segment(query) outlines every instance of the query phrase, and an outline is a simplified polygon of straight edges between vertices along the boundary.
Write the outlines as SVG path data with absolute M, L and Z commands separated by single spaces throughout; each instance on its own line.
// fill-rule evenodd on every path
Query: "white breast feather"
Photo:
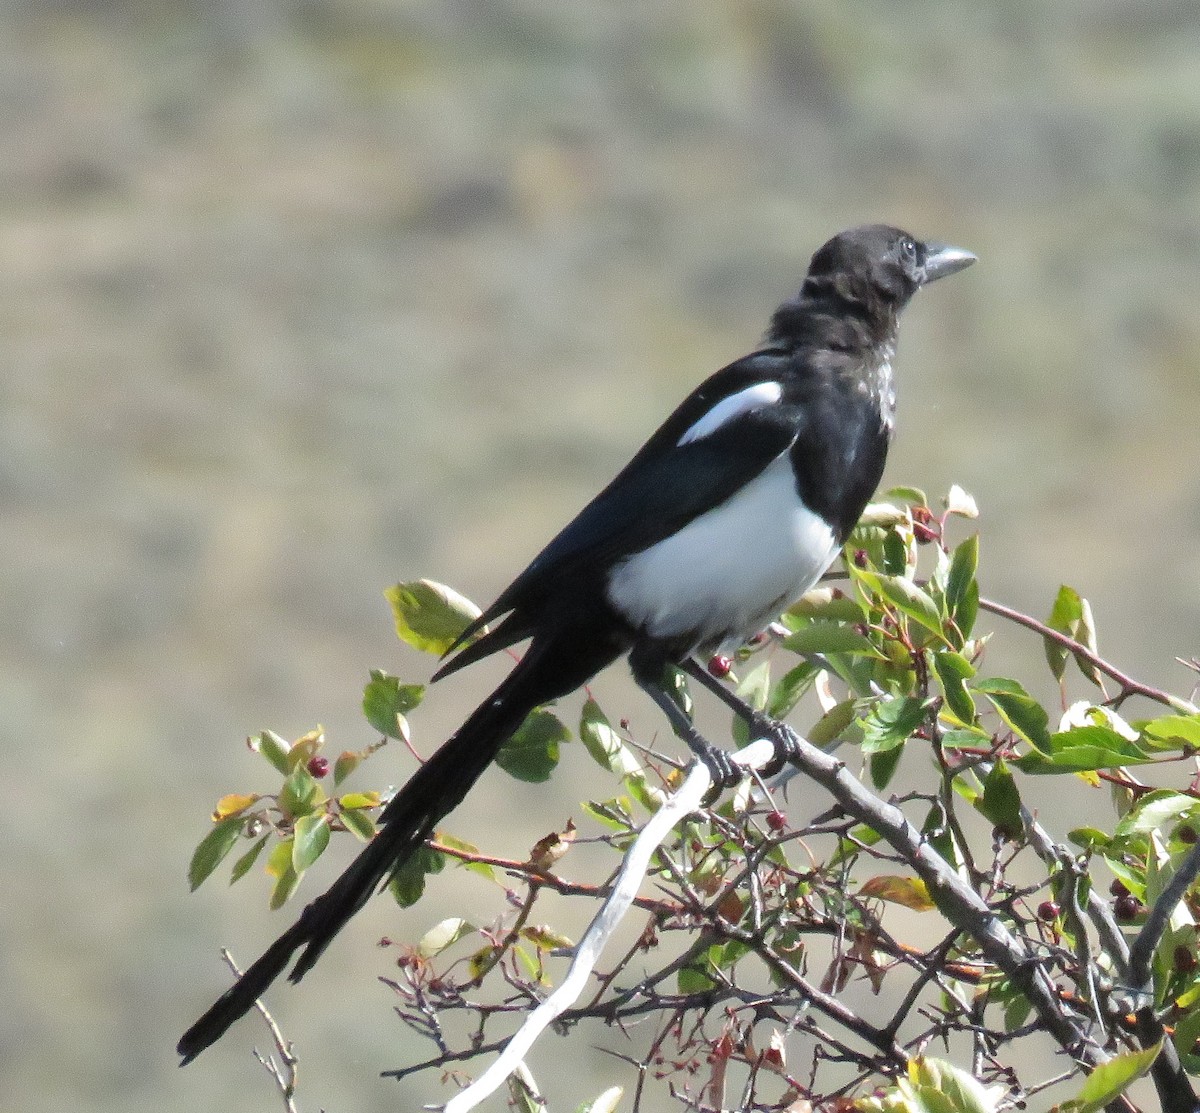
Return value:
M 814 584 L 834 560 L 839 548 L 829 524 L 805 507 L 798 496 L 789 453 L 783 453 L 757 477 L 720 506 L 698 517 L 677 533 L 617 564 L 610 574 L 607 594 L 611 604 L 630 622 L 651 636 L 666 638 L 696 632 L 698 648 L 715 648 L 716 643 L 744 638 L 759 629 Z

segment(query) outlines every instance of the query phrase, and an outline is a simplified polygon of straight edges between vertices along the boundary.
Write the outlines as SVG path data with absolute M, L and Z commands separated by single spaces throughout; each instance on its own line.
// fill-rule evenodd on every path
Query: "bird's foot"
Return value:
M 758 713 L 752 719 L 749 725 L 751 738 L 764 738 L 772 743 L 775 751 L 772 760 L 759 771 L 764 778 L 772 777 L 781 772 L 785 766 L 794 762 L 800 751 L 800 738 L 786 722 Z
M 703 747 L 693 747 L 696 755 L 709 771 L 713 784 L 713 792 L 718 793 L 739 784 L 745 775 L 745 770 L 733 761 L 729 753 L 710 743 L 705 742 Z

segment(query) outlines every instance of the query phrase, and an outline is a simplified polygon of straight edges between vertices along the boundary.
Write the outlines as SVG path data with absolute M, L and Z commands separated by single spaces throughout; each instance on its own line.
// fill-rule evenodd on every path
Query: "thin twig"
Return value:
M 299 1061 L 291 1041 L 286 1040 L 273 1017 L 260 998 L 254 1003 L 269 1031 L 279 1057 L 279 1064 L 271 1056 L 264 1056 L 255 1048 L 253 1052 L 254 1056 L 272 1078 L 283 1099 L 285 1110 L 289 1113 L 298 1113 L 295 1097 Z M 220 955 L 235 977 L 241 979 L 242 973 L 228 949 L 222 948 Z
M 1120 685 L 1121 691 L 1117 698 L 1117 703 L 1131 695 L 1140 695 L 1178 711 L 1190 714 L 1200 713 L 1200 709 L 1188 701 L 1162 690 L 1143 683 L 1127 675 L 1079 641 L 1022 612 L 985 598 L 979 598 L 979 607 L 1033 631 L 1068 650 L 1075 656 L 1085 661 Z

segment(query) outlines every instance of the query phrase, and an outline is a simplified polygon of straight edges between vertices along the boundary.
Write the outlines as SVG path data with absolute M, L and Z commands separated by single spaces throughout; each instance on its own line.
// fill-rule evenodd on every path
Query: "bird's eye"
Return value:
M 906 238 L 900 242 L 900 249 L 901 257 L 906 261 L 915 261 L 917 254 L 917 250 L 915 242 L 912 239 Z

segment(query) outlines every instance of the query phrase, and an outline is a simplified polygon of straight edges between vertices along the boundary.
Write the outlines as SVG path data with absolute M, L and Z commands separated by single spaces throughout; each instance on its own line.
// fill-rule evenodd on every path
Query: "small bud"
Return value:
M 766 817 L 766 823 L 769 829 L 774 832 L 779 832 L 786 828 L 787 824 L 787 818 L 785 814 L 778 810 L 772 810 Z
M 307 764 L 307 770 L 311 776 L 319 780 L 329 774 L 330 764 L 328 760 L 321 756 L 315 756 L 310 758 Z
M 865 549 L 859 548 L 854 551 L 853 557 L 853 561 L 856 566 L 860 568 L 866 568 L 868 561 L 868 555 Z
M 935 529 L 914 521 L 913 528 L 913 535 L 918 544 L 928 544 L 937 540 L 939 535 Z

